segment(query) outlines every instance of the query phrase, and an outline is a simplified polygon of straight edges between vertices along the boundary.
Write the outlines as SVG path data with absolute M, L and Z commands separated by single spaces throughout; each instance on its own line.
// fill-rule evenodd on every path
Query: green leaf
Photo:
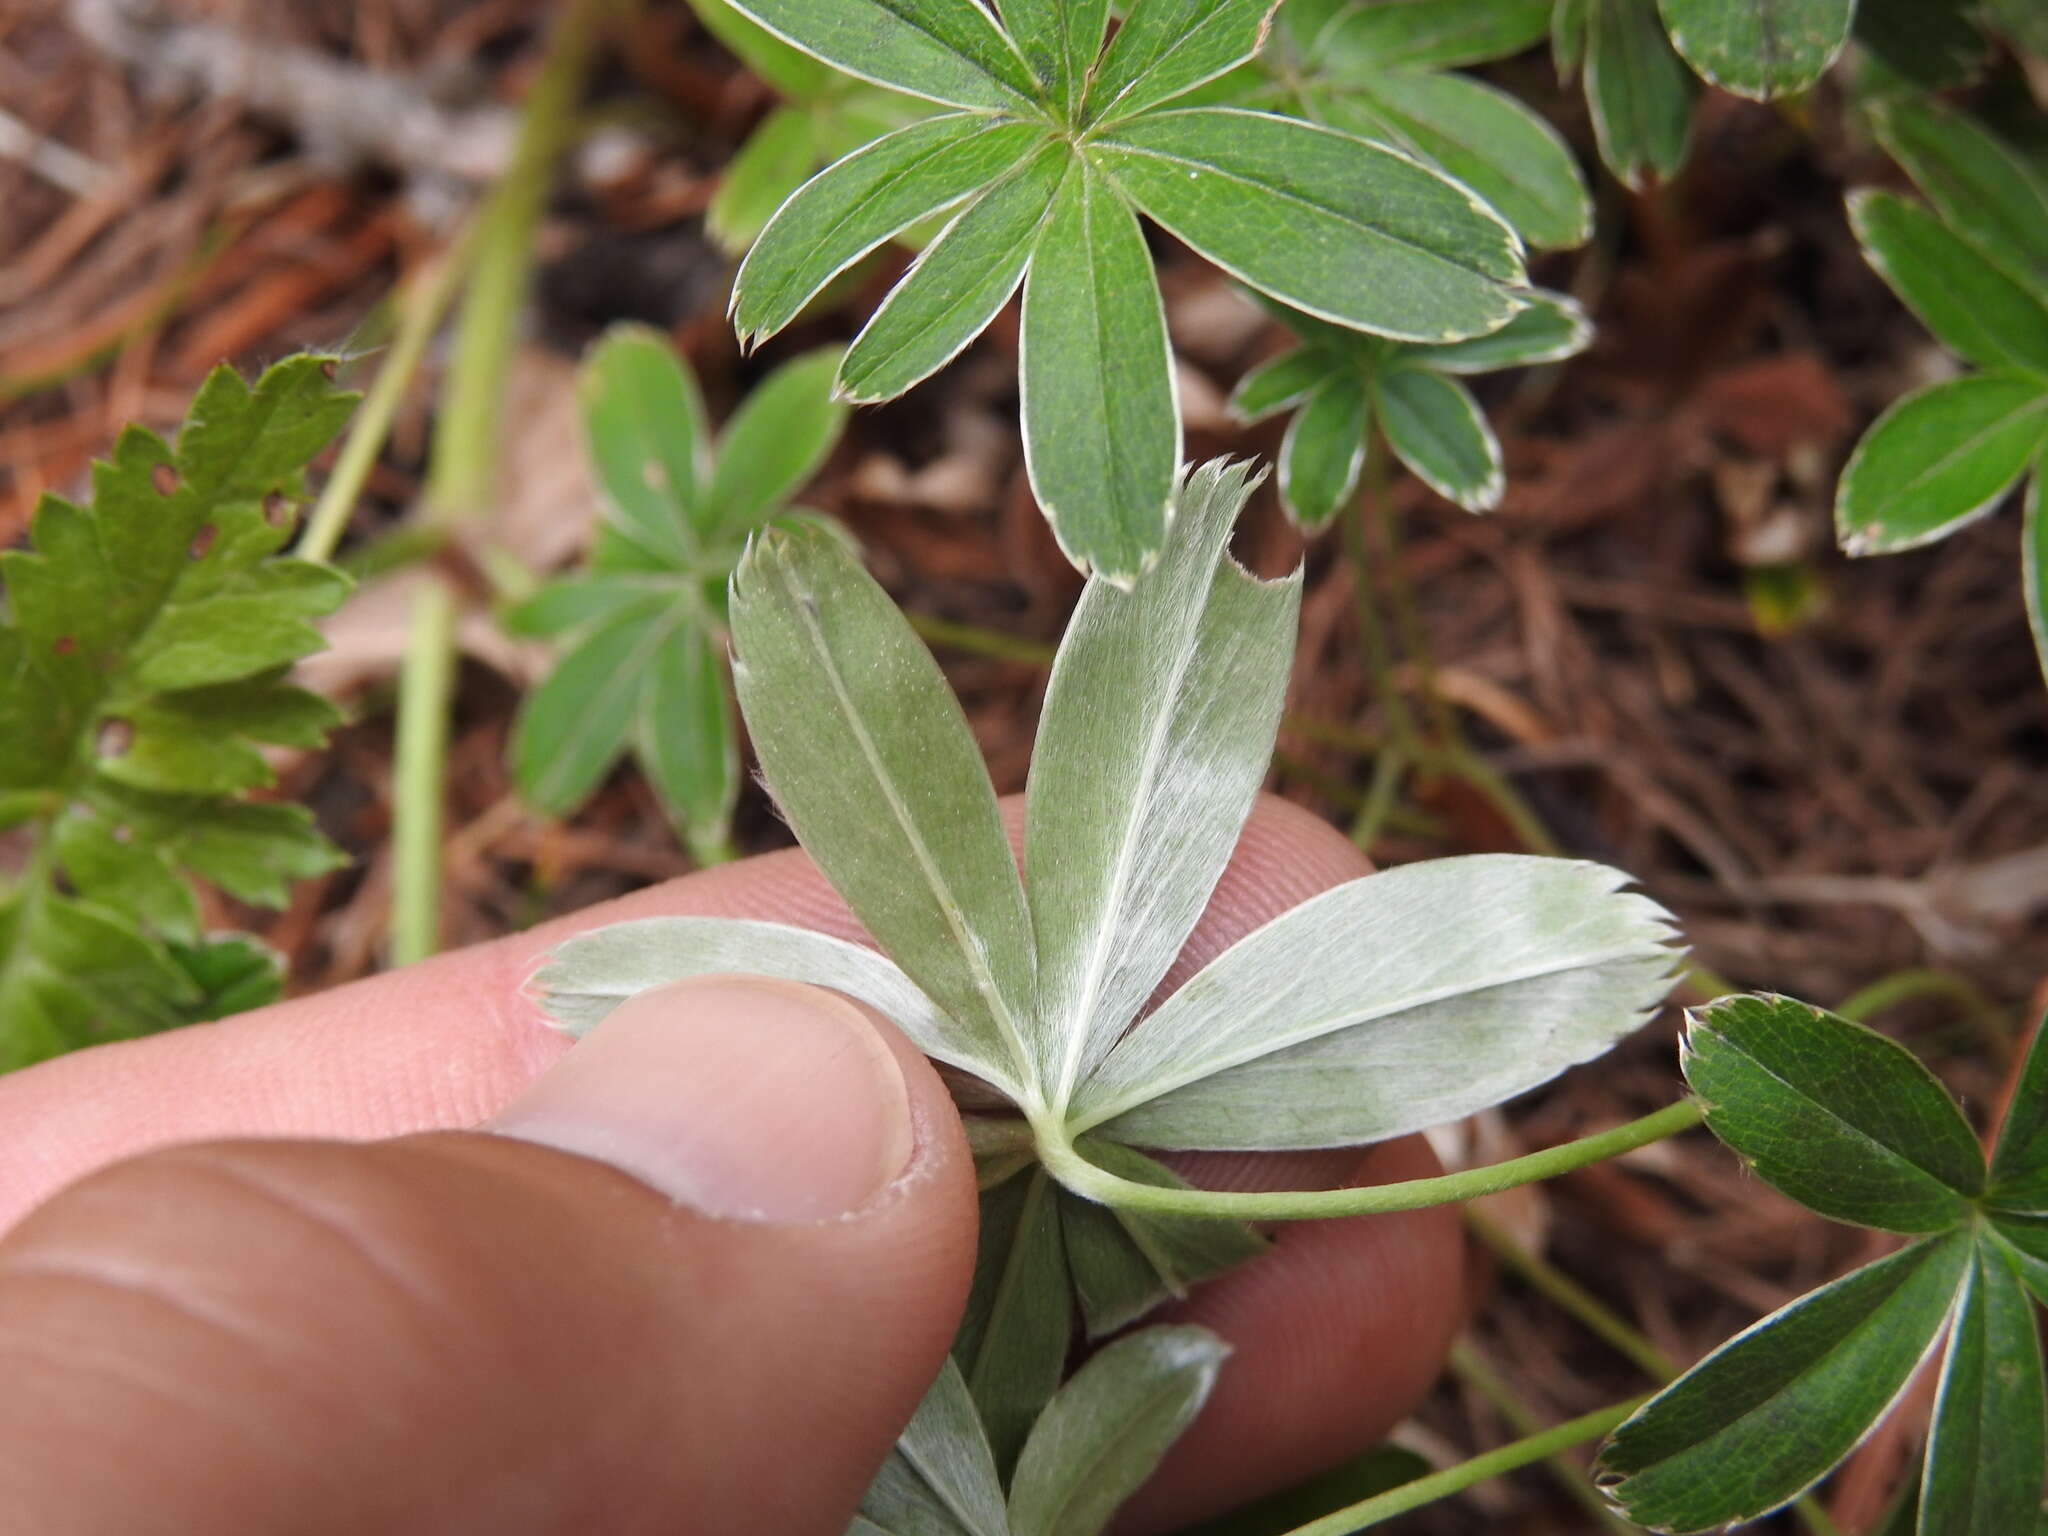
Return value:
M 1577 77 L 1583 66 L 1590 23 L 1590 9 L 1598 0 L 1554 0 L 1550 22 L 1550 43 L 1560 82 L 1568 83 Z
M 2041 1512 L 2044 1455 L 2048 1455 L 2048 1429 L 2040 1344 L 2028 1295 L 1999 1246 L 1981 1241 L 1959 1302 L 1940 1378 L 1921 1487 L 1918 1528 L 1929 1536 L 1998 1536 L 2026 1531 Z
M 1533 289 L 1524 295 L 1529 304 L 1502 328 L 1485 336 L 1440 346 L 1418 348 L 1411 354 L 1419 364 L 1437 372 L 1465 375 L 1554 362 L 1579 354 L 1590 344 L 1594 329 L 1578 303 L 1566 295 Z
M 846 354 L 837 379 L 840 395 L 859 404 L 894 398 L 946 365 L 981 332 L 1017 289 L 1063 179 L 1075 165 L 1067 146 L 1050 143 L 967 205 L 925 250 L 881 305 Z
M 1659 0 L 1672 43 L 1689 64 L 1710 82 L 1736 94 L 1761 100 L 1802 91 L 1814 84 L 1836 59 L 1848 38 L 1856 0 Z
M 1016 47 L 977 0 L 740 0 L 736 7 L 779 38 L 851 75 L 919 97 L 964 108 L 1008 111 L 1029 110 L 1038 95 L 1038 85 Z
M 1504 469 L 1499 446 L 1476 400 L 1460 382 L 1424 368 L 1395 366 L 1374 376 L 1373 402 L 1388 443 L 1405 465 L 1440 495 L 1471 512 L 1488 511 L 1498 506 L 1504 493 Z
M 1045 84 L 1049 98 L 1070 118 L 1077 113 L 1088 86 L 1090 73 L 1100 54 L 1109 11 L 1108 0 L 999 0 L 1002 21 L 1039 80 Z
M 1973 119 L 1919 98 L 1890 99 L 1872 118 L 1879 139 L 1934 204 L 1949 227 L 1976 247 L 1983 255 L 2037 295 L 2048 295 L 2048 186 L 2020 154 Z
M 843 433 L 848 407 L 833 397 L 833 380 L 842 360 L 837 348 L 826 347 L 807 352 L 778 367 L 747 395 L 720 433 L 709 499 L 718 526 L 729 531 L 754 528 L 774 514 L 814 475 Z
M 1990 45 L 1969 16 L 1975 0 L 1858 0 L 1852 31 L 1859 45 L 1890 71 L 1912 87 L 1930 91 L 1962 84 L 1981 67 Z M 1866 70 L 1861 85 L 1868 90 L 1877 71 Z
M 260 744 L 318 745 L 339 717 L 331 705 L 282 681 L 287 664 L 321 645 L 311 620 L 338 605 L 349 583 L 332 569 L 276 556 L 290 535 L 304 468 L 345 422 L 355 400 L 328 380 L 332 359 L 304 354 L 273 365 L 252 388 L 225 367 L 207 378 L 174 445 L 141 428 L 123 432 L 109 462 L 95 466 L 90 507 L 46 496 L 30 527 L 30 547 L 0 555 L 0 803 L 10 803 L 9 824 L 27 824 L 34 878 L 12 893 L 0 931 L 0 1065 L 18 1065 L 89 1040 L 132 1034 L 181 1022 L 195 989 L 160 940 L 195 937 L 190 906 L 169 891 L 167 869 L 201 870 L 157 820 L 99 834 L 80 830 L 80 815 L 141 791 L 180 791 L 194 829 L 237 810 L 236 792 L 273 780 Z M 330 868 L 334 851 L 306 827 L 293 849 Z M 103 889 L 106 902 L 60 898 L 56 880 L 76 894 Z M 32 846 L 45 837 L 62 843 L 38 864 Z
M 2048 54 L 2048 17 L 2030 0 L 1985 0 L 1986 20 L 1993 29 L 2002 33 L 2014 46 L 2016 51 L 2040 56 Z
M 1150 217 L 1240 280 L 1324 320 L 1409 341 L 1449 341 L 1498 329 L 1522 306 L 1512 287 L 1523 279 L 1519 243 L 1511 229 L 1463 186 L 1391 150 L 1310 123 L 1234 109 L 1204 108 L 1148 114 L 1095 141 L 1089 154 Z
M 1851 193 L 1847 204 L 1852 225 L 1867 258 L 1897 295 L 1937 337 L 1968 360 L 1990 368 L 2014 365 L 2048 372 L 2048 304 L 2029 293 L 1947 228 L 1933 213 L 1914 201 L 1881 190 L 1863 189 Z
M 722 918 L 670 917 L 617 922 L 576 936 L 555 947 L 531 984 L 554 1025 L 580 1038 L 628 998 L 651 988 L 704 975 L 742 973 L 806 982 L 845 993 L 886 1016 L 928 1056 L 989 1080 L 1008 1094 L 1016 1087 L 1003 1062 L 993 1061 L 891 961 L 871 949 L 808 930 L 774 923 Z
M 1539 114 L 1503 91 L 1465 76 L 1418 70 L 1387 70 L 1361 80 L 1351 90 L 1319 92 L 1309 102 L 1324 109 L 1316 114 L 1339 128 L 1384 141 L 1444 170 L 1479 194 L 1533 246 L 1545 249 L 1583 245 L 1592 230 L 1592 201 L 1573 154 L 1559 134 Z
M 1936 1339 L 1972 1260 L 1972 1243 L 1963 1233 L 1919 1243 L 1808 1294 L 1736 1336 L 1667 1388 L 1616 1430 L 1599 1457 L 1608 1493 L 1629 1519 L 1658 1530 L 1695 1532 L 1756 1518 L 1790 1501 L 1823 1477 L 1858 1443 L 1899 1394 Z
M 82 1045 L 146 1034 L 184 1024 L 200 998 L 195 984 L 164 946 L 145 937 L 129 921 L 90 902 L 52 894 L 0 902 L 0 950 L 7 958 L 0 984 L 6 1030 L 0 1034 L 0 1071 L 10 1071 Z
M 761 121 L 721 171 L 719 186 L 705 212 L 705 230 L 721 250 L 732 256 L 742 256 L 784 201 L 815 171 L 821 157 L 813 109 L 785 106 L 777 108 Z
M 1145 1481 L 1206 1400 L 1228 1349 L 1215 1335 L 1194 1326 L 1152 1327 L 1112 1344 L 1093 1356 L 1046 1406 L 1018 1460 L 1009 1500 L 1010 1529 L 1018 1536 L 1098 1536 L 1120 1506 Z
M 723 0 L 690 0 L 690 7 L 712 35 L 752 71 L 783 95 L 807 100 L 824 92 L 840 77 L 829 65 L 780 39 Z
M 874 141 L 814 175 L 776 212 L 740 267 L 733 290 L 732 320 L 743 344 L 749 345 L 784 328 L 830 280 L 879 245 L 923 219 L 954 206 L 1022 160 L 1044 135 L 1041 126 L 968 114 L 946 114 L 919 121 Z
M 1073 1333 L 1073 1299 L 1067 1272 L 1060 1188 L 1039 1168 L 983 1193 L 974 1278 L 953 1352 L 985 1424 L 998 1469 L 1012 1468 L 1034 1421 L 1060 1385 Z
M 1256 53 L 1279 0 L 1132 0 L 1123 22 L 1097 65 L 1087 91 L 1085 114 L 1095 124 L 1127 120 L 1224 74 Z
M 664 334 L 642 325 L 618 325 L 610 329 L 586 353 L 577 378 L 583 440 L 608 524 L 619 535 L 656 562 L 674 566 L 694 555 L 711 522 L 704 492 L 711 457 L 706 412 L 695 378 Z
M 2048 1019 L 2036 1027 L 2028 1054 L 2006 1110 L 1993 1154 L 1987 1203 L 2002 1210 L 2048 1215 Z
M 880 1530 L 907 1536 L 928 1536 L 935 1528 L 978 1536 L 1008 1536 L 1003 1494 L 989 1443 L 965 1381 L 956 1363 L 949 1357 L 862 1502 L 860 1515 Z
M 1315 39 L 1312 56 L 1348 73 L 1398 69 L 1432 70 L 1485 62 L 1521 52 L 1545 38 L 1551 19 L 1551 0 L 1382 0 L 1381 4 L 1345 5 Z
M 673 824 L 682 829 L 695 857 L 704 864 L 725 856 L 730 819 L 739 791 L 741 770 L 722 651 L 700 627 L 679 627 L 647 664 L 634 730 L 637 756 Z
M 1248 575 L 1226 552 L 1231 529 L 1252 488 L 1248 465 L 1215 464 L 1191 471 L 1180 490 L 1159 566 L 1129 592 L 1101 578 L 1088 584 L 1052 668 L 1029 780 L 1026 855 L 1039 978 L 1034 1045 L 1042 1085 L 1054 1105 L 1062 1104 L 1111 1047 L 1160 982 L 1191 932 L 1227 862 L 1268 766 L 1284 697 L 1299 602 L 1299 578 L 1267 584 Z
M 273 1003 L 283 995 L 282 957 L 249 934 L 215 935 L 195 944 L 171 944 L 168 949 L 174 962 L 188 977 L 197 996 L 184 1007 L 184 1023 L 210 1022 Z
M 1627 877 L 1595 864 L 1517 855 L 1477 855 L 1412 864 L 1345 883 L 1277 917 L 1215 958 L 1121 1041 L 1076 1100 L 1069 1127 L 1145 1146 L 1265 1150 L 1369 1143 L 1458 1118 L 1518 1094 L 1603 1051 L 1640 1024 L 1666 992 L 1674 965 L 1665 914 L 1652 901 L 1619 890 Z
M 673 578 L 660 574 L 628 574 L 575 575 L 551 581 L 501 615 L 500 624 L 510 635 L 548 640 L 621 617 L 625 611 L 670 593 Z
M 2042 465 L 2038 460 L 2025 497 L 2022 531 L 2021 570 L 2025 601 L 2038 658 L 2045 678 L 2048 678 L 2048 474 L 2044 474 Z
M 2048 379 L 2011 371 L 1988 371 L 1923 388 L 1894 402 L 1865 433 L 1842 472 L 1835 512 L 1838 541 L 1851 555 L 1886 554 L 1928 543 L 1991 511 L 2024 471 L 2048 434 Z
M 2007 1257 L 2016 1267 L 2024 1284 L 2044 1305 L 2048 1305 L 2048 1216 L 2021 1214 L 1994 1210 L 1989 1213 L 1992 1233 L 2004 1246 Z
M 1643 190 L 1654 179 L 1666 182 L 1675 176 L 1685 161 L 1696 82 L 1673 48 L 1652 0 L 1586 0 L 1584 83 L 1602 159 L 1618 179 L 1633 190 Z
M 1305 531 L 1316 532 L 1328 526 L 1349 503 L 1355 491 L 1368 448 L 1370 429 L 1370 397 L 1366 380 L 1356 371 L 1333 373 L 1309 395 L 1289 424 L 1280 449 L 1279 494 L 1287 518 Z
M 522 797 L 537 810 L 550 815 L 566 815 L 581 805 L 613 769 L 629 744 L 649 671 L 661 654 L 677 644 L 682 621 L 672 608 L 653 601 L 626 609 L 584 633 L 523 701 L 514 727 L 511 752 L 514 777 Z
M 1905 1048 L 1866 1027 L 1786 997 L 1739 995 L 1689 1012 L 1681 1060 L 1688 1082 L 1707 1107 L 1707 1123 L 1761 1178 L 1807 1207 L 1838 1221 L 1914 1234 L 1947 1230 L 1966 1217 L 1985 1184 L 1984 1159 L 1972 1129 L 1939 1081 Z
M 1264 1254 L 1271 1244 L 1242 1222 L 1160 1215 L 1098 1205 L 1062 1192 L 1061 1221 L 1075 1290 L 1089 1337 L 1098 1338 L 1123 1328 L 1167 1299 L 1184 1296 L 1191 1286 Z M 1079 1149 L 1090 1161 L 1122 1178 L 1168 1188 L 1188 1188 L 1187 1184 L 1164 1165 L 1113 1142 L 1084 1137 Z
M 1262 364 L 1240 379 L 1229 399 L 1229 410 L 1241 423 L 1250 424 L 1299 404 L 1308 394 L 1334 374 L 1341 364 L 1330 353 L 1316 348 L 1294 348 Z
M 1148 249 L 1134 216 L 1100 177 L 1085 166 L 1065 180 L 1030 263 L 1025 287 L 1019 361 L 1025 455 L 1033 491 L 1063 551 L 1076 565 L 1127 587 L 1145 569 L 1160 547 L 1180 452 L 1180 433 L 1163 308 Z
M 1034 967 L 1024 893 L 980 753 L 945 678 L 894 605 L 840 541 L 821 531 L 771 529 L 760 536 L 735 575 L 731 607 L 735 683 L 765 778 L 782 812 L 822 871 L 891 958 L 967 1031 L 982 1059 L 1022 1068 L 1027 1058 L 1022 1021 L 1030 1005 Z
M 148 849 L 169 866 L 205 879 L 237 899 L 251 904 L 283 906 L 293 882 L 322 874 L 346 864 L 346 857 L 319 833 L 308 810 L 293 805 L 239 801 L 209 796 L 155 794 L 101 779 L 88 782 L 81 792 L 81 803 L 127 850 Z M 67 866 L 66 875 L 79 891 L 106 905 L 118 907 L 83 871 Z M 162 926 L 156 931 L 168 938 L 193 938 L 192 932 Z

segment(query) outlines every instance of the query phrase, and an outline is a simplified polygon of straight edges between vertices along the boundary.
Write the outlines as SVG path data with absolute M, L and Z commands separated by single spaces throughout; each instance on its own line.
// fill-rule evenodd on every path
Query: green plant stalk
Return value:
M 1592 1412 L 1498 1448 L 1443 1471 L 1426 1476 L 1334 1512 L 1290 1532 L 1287 1536 L 1347 1536 L 1488 1480 L 1610 1432 L 1648 1399 L 1637 1398 Z
M 1454 1374 L 1486 1400 L 1518 1436 L 1527 1437 L 1541 1432 L 1541 1421 L 1466 1338 L 1454 1342 L 1450 1363 Z M 1628 1536 L 1639 1528 L 1620 1519 L 1608 1506 L 1584 1469 L 1560 1450 L 1545 1456 L 1545 1463 L 1559 1487 L 1584 1509 L 1598 1528 L 1620 1536 Z
M 554 167 L 574 127 L 572 112 L 605 18 L 617 0 L 574 0 L 559 19 L 541 71 L 525 103 L 508 167 L 480 214 L 471 274 L 457 323 L 456 340 L 436 431 L 427 492 L 428 516 L 459 519 L 477 513 L 490 502 L 498 466 L 503 398 L 534 264 L 533 233 L 553 181 Z
M 416 599 L 399 679 L 393 797 L 393 867 L 390 956 L 393 965 L 410 964 L 434 954 L 439 947 L 441 842 L 449 712 L 456 661 L 455 629 L 458 607 L 456 594 L 445 578 L 430 576 Z
M 408 288 L 402 296 L 397 328 L 388 351 L 294 551 L 299 558 L 323 562 L 331 560 L 370 473 L 384 447 L 406 391 L 466 272 L 476 247 L 476 228 L 473 224 L 462 233 L 429 274 Z
M 1087 1161 L 1073 1147 L 1068 1129 L 1055 1125 L 1037 1127 L 1036 1143 L 1041 1162 L 1063 1185 L 1084 1198 L 1119 1208 L 1175 1215 L 1260 1221 L 1322 1219 L 1410 1210 L 1471 1199 L 1552 1177 L 1634 1150 L 1696 1126 L 1704 1119 L 1704 1109 L 1688 1099 L 1610 1130 L 1499 1163 L 1439 1176 L 1355 1189 L 1315 1191 L 1237 1192 L 1166 1188 L 1123 1179 Z
M 1839 1004 L 1834 1012 L 1862 1023 L 1868 1016 L 1909 1000 L 1924 998 L 1945 998 L 1955 1003 L 1980 1031 L 1984 1040 L 1994 1046 L 2001 1057 L 2010 1057 L 2015 1041 L 2010 1022 L 1988 995 L 1965 975 L 1937 968 L 1915 967 L 1893 972 L 1860 989 Z
M 526 102 L 508 170 L 479 215 L 450 371 L 435 429 L 424 512 L 427 526 L 452 526 L 476 515 L 488 504 L 497 471 L 504 384 L 511 371 L 519 313 L 525 301 L 533 266 L 533 234 L 571 125 L 571 113 L 606 16 L 617 0 L 575 0 L 559 19 L 540 75 Z M 418 601 L 402 666 L 396 759 L 391 960 L 399 966 L 426 957 L 438 948 L 443 774 L 447 752 L 449 691 L 455 669 L 456 594 L 438 577 Z
M 1519 1244 L 1510 1233 L 1477 1210 L 1468 1206 L 1463 1213 L 1468 1227 L 1515 1275 L 1656 1381 L 1667 1382 L 1679 1375 L 1679 1366 L 1625 1320 L 1561 1270 Z

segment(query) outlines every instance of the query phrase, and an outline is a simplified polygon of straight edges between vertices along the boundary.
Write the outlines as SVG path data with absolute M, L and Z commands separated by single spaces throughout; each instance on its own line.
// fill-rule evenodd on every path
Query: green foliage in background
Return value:
M 1180 429 L 1165 322 L 1141 213 L 1255 289 L 1334 323 L 1410 341 L 1446 342 L 1496 331 L 1523 307 L 1521 243 L 1510 226 L 1468 188 L 1387 147 L 1299 119 L 1187 101 L 1258 52 L 1272 0 L 1136 0 L 1106 47 L 1107 0 L 1008 0 L 997 17 L 971 0 L 744 0 L 740 7 L 775 34 L 852 74 L 955 108 L 879 139 L 818 174 L 778 211 L 740 267 L 732 309 L 742 340 L 755 341 L 785 327 L 835 274 L 898 232 L 942 212 L 952 216 L 847 350 L 838 386 L 854 402 L 889 400 L 942 368 L 1023 288 L 1020 382 L 1026 460 L 1035 494 L 1070 559 L 1127 587 L 1158 555 L 1180 453 Z
M 46 495 L 33 520 L 29 549 L 0 554 L 0 827 L 27 831 L 29 852 L 23 872 L 0 885 L 0 1069 L 16 1067 L 100 1039 L 141 1034 L 267 1001 L 278 990 L 275 959 L 249 939 L 204 933 L 194 875 L 247 902 L 282 905 L 292 881 L 332 869 L 342 860 L 302 808 L 248 798 L 275 779 L 262 746 L 319 747 L 339 716 L 331 705 L 284 680 L 291 662 L 322 644 L 310 620 L 334 609 L 349 585 L 333 568 L 277 555 L 293 528 L 303 469 L 345 423 L 355 399 L 331 383 L 334 359 L 302 354 L 275 364 L 252 389 L 226 367 L 207 379 L 175 444 L 132 426 L 94 472 L 90 505 Z
M 1894 1403 L 1918 1365 L 1947 1333 L 1922 1475 L 1917 1527 L 1923 1536 L 1981 1536 L 2032 1531 L 2041 1511 L 2044 1449 L 2044 1375 L 2030 1296 L 2048 1303 L 2048 1028 L 2038 1032 L 1989 1164 L 1963 1111 L 1910 1051 L 1862 1026 L 1784 997 L 1728 997 L 1689 1015 L 1682 1065 L 1715 1133 L 1763 1180 L 1819 1215 L 1914 1238 L 1909 1245 L 1787 1305 L 1715 1351 L 1618 1428 L 1601 1455 L 1612 1496 L 1629 1518 L 1659 1531 L 1698 1532 L 1753 1519 L 1794 1499 L 1835 1467 Z
M 1437 346 L 1395 343 L 1334 326 L 1269 302 L 1272 311 L 1301 344 L 1271 359 L 1241 379 L 1229 403 L 1240 420 L 1253 422 L 1285 410 L 1292 413 L 1279 456 L 1279 496 L 1289 518 L 1306 531 L 1320 531 L 1350 503 L 1376 431 L 1397 458 L 1438 494 L 1472 512 L 1496 508 L 1505 489 L 1501 449 L 1479 405 L 1459 376 L 1556 361 L 1579 353 L 1591 339 L 1591 325 L 1572 299 L 1539 290 L 1509 325 L 1483 338 Z
M 847 410 L 830 396 L 839 353 L 814 350 L 774 370 L 741 404 L 714 445 L 697 380 L 666 337 L 643 326 L 617 326 L 591 348 L 577 379 L 584 443 L 601 499 L 601 520 L 584 568 L 544 587 L 506 616 L 511 632 L 557 641 L 561 652 L 551 673 L 524 699 L 510 745 L 514 777 L 526 801 L 551 815 L 571 815 L 630 750 L 684 840 L 700 863 L 729 858 L 728 828 L 742 778 L 727 668 L 726 597 L 728 582 L 750 539 L 766 525 L 823 519 L 788 504 L 838 442 Z
M 1919 319 L 1975 371 L 1916 390 L 1891 403 L 1858 444 L 1840 478 L 1836 506 L 1837 539 L 1853 555 L 1888 554 L 1941 539 L 1992 511 L 2048 452 L 2048 180 L 2014 148 L 1965 115 L 1928 101 L 1903 96 L 1879 104 L 1873 116 L 1880 139 L 1926 197 L 1926 203 L 1873 188 L 1850 194 L 1850 218 L 1868 260 Z M 2025 499 L 2020 539 L 2022 580 L 2044 669 L 2048 667 L 2048 528 L 2038 472 Z

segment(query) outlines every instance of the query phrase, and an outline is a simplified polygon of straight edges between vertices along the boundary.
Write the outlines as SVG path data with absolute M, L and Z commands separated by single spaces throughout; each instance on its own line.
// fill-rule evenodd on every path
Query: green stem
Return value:
M 499 428 L 506 382 L 511 373 L 518 334 L 518 317 L 525 303 L 535 259 L 533 233 L 551 186 L 555 165 L 574 127 L 572 111 L 612 0 L 574 0 L 558 21 L 543 67 L 526 100 L 507 170 L 480 212 L 472 274 L 457 323 L 456 341 L 437 425 L 427 495 L 430 516 L 459 519 L 478 512 L 490 503 L 499 462 Z
M 295 553 L 304 560 L 330 561 L 368 478 L 384 446 L 407 389 L 470 264 L 477 242 L 472 224 L 439 259 L 434 269 L 403 292 L 395 335 L 304 530 Z
M 1451 1355 L 1451 1369 L 1464 1383 L 1486 1399 L 1518 1437 L 1541 1433 L 1541 1421 L 1475 1348 L 1465 1338 L 1454 1342 Z M 1581 1506 L 1598 1527 L 1619 1536 L 1630 1536 L 1639 1528 L 1620 1519 L 1610 1508 L 1585 1471 L 1560 1449 L 1543 1458 L 1555 1481 L 1566 1494 Z
M 449 711 L 455 667 L 456 594 L 445 580 L 431 576 L 416 597 L 399 683 L 393 798 L 393 868 L 390 960 L 395 965 L 411 964 L 436 952 L 439 946 L 441 842 Z
M 1950 999 L 1982 1031 L 1985 1038 L 2004 1054 L 2012 1049 L 2013 1037 L 2009 1022 L 1995 1002 L 1968 977 L 1952 971 L 1918 966 L 1891 973 L 1856 991 L 1833 1011 L 1857 1021 L 1906 1001 L 1932 997 Z
M 1350 830 L 1350 838 L 1359 849 L 1369 854 L 1392 815 L 1403 775 L 1408 763 L 1407 755 L 1398 747 L 1388 746 L 1377 753 L 1374 759 L 1372 777 Z
M 1038 1128 L 1039 1155 L 1049 1171 L 1078 1196 L 1122 1209 L 1173 1215 L 1254 1220 L 1322 1219 L 1410 1210 L 1471 1199 L 1548 1178 L 1642 1147 L 1698 1125 L 1705 1114 L 1696 1103 L 1683 1101 L 1613 1129 L 1504 1162 L 1435 1177 L 1353 1189 L 1314 1191 L 1234 1192 L 1160 1187 L 1123 1179 L 1087 1161 L 1073 1147 L 1064 1128 Z
M 1426 1476 L 1354 1504 L 1293 1530 L 1287 1536 L 1347 1536 L 1465 1489 L 1610 1432 L 1641 1405 L 1642 1398 L 1606 1407 L 1505 1445 L 1440 1472 Z
M 1463 1217 L 1471 1231 L 1509 1267 L 1518 1277 L 1655 1380 L 1666 1383 L 1677 1376 L 1679 1367 L 1625 1320 L 1562 1271 L 1520 1245 L 1511 1234 L 1473 1207 L 1466 1207 Z

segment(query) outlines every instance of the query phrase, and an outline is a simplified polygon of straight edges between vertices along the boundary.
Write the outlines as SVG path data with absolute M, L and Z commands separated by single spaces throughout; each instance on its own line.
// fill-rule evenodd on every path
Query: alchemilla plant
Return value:
M 1022 1468 L 1061 1379 L 1077 1322 L 1096 1337 L 1128 1325 L 1166 1297 L 1261 1250 L 1242 1217 L 1363 1209 L 1380 1191 L 1245 1197 L 1193 1191 L 1142 1149 L 1268 1149 L 1366 1144 L 1475 1112 L 1601 1052 L 1640 1023 L 1662 998 L 1675 966 L 1666 915 L 1611 868 L 1519 855 L 1457 858 L 1391 870 L 1339 886 L 1246 936 L 1134 1025 L 1194 926 L 1233 849 L 1269 763 L 1291 657 L 1299 579 L 1259 582 L 1234 563 L 1225 542 L 1253 481 L 1247 467 L 1211 464 L 1185 477 L 1160 563 L 1129 593 L 1099 575 L 1088 585 L 1053 668 L 1027 794 L 1024 879 L 1004 833 L 993 789 L 956 703 L 921 641 L 840 539 L 809 528 L 765 532 L 736 573 L 731 604 L 735 682 L 769 788 L 799 837 L 884 952 L 774 923 L 674 917 L 619 924 L 564 944 L 537 979 L 552 1016 L 581 1032 L 638 990 L 700 973 L 742 970 L 827 984 L 874 1005 L 962 1079 L 985 1190 L 983 1269 L 955 1357 L 999 1469 Z

